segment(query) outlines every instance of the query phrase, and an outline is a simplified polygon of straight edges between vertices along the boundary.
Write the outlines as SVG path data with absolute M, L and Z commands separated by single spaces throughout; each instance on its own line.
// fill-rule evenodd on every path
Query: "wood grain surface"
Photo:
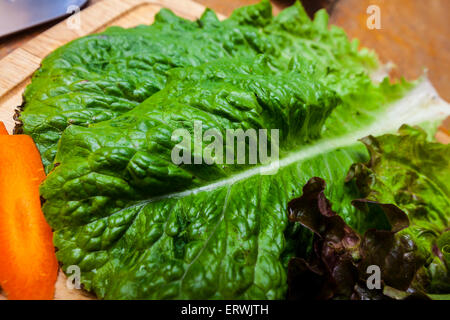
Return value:
M 357 37 L 363 45 L 376 51 L 383 62 L 392 61 L 396 66 L 393 73 L 395 77 L 404 76 L 408 79 L 415 79 L 423 75 L 424 70 L 428 70 L 428 75 L 432 83 L 443 98 L 450 102 L 450 0 L 432 0 L 426 1 L 418 0 L 341 0 L 334 6 L 331 17 L 331 22 L 344 28 L 350 37 Z M 368 30 L 366 23 L 368 16 L 366 12 L 369 5 L 378 5 L 380 9 L 381 25 L 381 30 Z

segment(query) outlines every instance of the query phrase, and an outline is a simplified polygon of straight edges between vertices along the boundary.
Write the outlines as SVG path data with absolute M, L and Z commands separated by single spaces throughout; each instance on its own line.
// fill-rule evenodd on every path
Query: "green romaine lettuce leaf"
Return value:
M 350 43 L 342 29 L 332 27 L 329 32 L 326 27 L 326 13 L 322 12 L 314 22 L 310 21 L 299 2 L 276 17 L 272 17 L 270 1 L 266 0 L 259 4 L 238 10 L 228 19 L 220 23 L 214 12 L 207 10 L 199 20 L 193 22 L 178 17 L 165 8 L 157 14 L 153 25 L 126 29 L 111 27 L 102 33 L 80 38 L 58 49 L 43 60 L 41 68 L 34 74 L 32 82 L 25 91 L 23 110 L 19 118 L 23 125 L 16 128 L 16 132 L 23 132 L 32 136 L 41 152 L 47 172 L 51 169 L 61 134 L 70 125 L 86 126 L 112 119 L 133 109 L 155 93 L 164 88 L 171 69 L 190 66 L 196 66 L 226 57 L 253 58 L 262 53 L 270 56 L 276 69 L 287 70 L 293 56 L 306 67 L 304 72 L 314 72 L 322 78 L 326 75 L 327 82 L 332 83 L 347 96 L 360 89 L 353 83 L 357 80 L 363 82 L 369 81 L 363 74 L 377 64 L 374 54 L 366 50 L 359 51 L 357 42 Z M 353 77 L 355 81 L 339 81 Z
M 219 173 L 212 172 L 213 167 L 192 166 L 172 168 L 169 154 L 160 150 L 170 141 L 165 134 L 167 127 L 145 127 L 151 119 L 145 115 L 155 108 L 153 100 L 164 107 L 177 105 L 170 95 L 156 95 L 130 114 L 126 114 L 111 121 L 88 129 L 72 126 L 66 130 L 61 141 L 56 160 L 59 164 L 50 174 L 40 190 L 46 201 L 43 208 L 48 220 L 55 230 L 55 244 L 59 250 L 57 254 L 64 267 L 74 264 L 81 266 L 83 284 L 102 298 L 226 298 L 279 299 L 284 297 L 286 290 L 285 256 L 291 255 L 289 241 L 283 236 L 287 229 L 286 204 L 312 176 L 321 176 L 331 182 L 327 194 L 335 208 L 350 225 L 362 227 L 364 223 L 351 206 L 351 202 L 358 194 L 352 186 L 344 187 L 346 172 L 352 163 L 365 161 L 367 157 L 363 146 L 355 141 L 365 129 L 366 134 L 393 129 L 403 120 L 402 114 L 389 119 L 382 114 L 357 131 L 351 131 L 335 138 L 323 138 L 300 144 L 292 151 L 290 139 L 282 144 L 283 156 L 280 161 L 280 168 L 275 175 L 263 175 L 259 167 L 242 168 L 226 168 Z M 194 100 L 189 89 L 189 104 L 185 104 L 186 109 L 210 94 L 204 90 Z M 430 116 L 430 104 L 413 106 L 417 113 Z M 403 110 L 403 100 L 384 110 L 388 114 L 395 115 L 394 110 Z M 182 123 L 189 124 L 201 113 L 185 113 Z M 151 142 L 161 137 L 157 144 L 158 153 L 150 152 L 156 146 Z M 180 192 L 167 193 L 164 185 Z M 160 116 L 168 113 L 155 113 Z
M 54 241 L 64 270 L 71 265 L 80 266 L 83 285 L 101 298 L 118 299 L 284 299 L 287 289 L 286 263 L 297 249 L 296 240 L 305 236 L 287 223 L 286 204 L 311 177 L 319 176 L 330 182 L 326 195 L 346 222 L 356 228 L 365 228 L 366 221 L 356 214 L 351 202 L 359 194 L 356 186 L 343 184 L 350 164 L 368 160 L 367 151 L 356 139 L 369 135 L 394 131 L 403 123 L 415 124 L 440 118 L 448 114 L 448 105 L 438 100 L 428 82 L 390 84 L 388 79 L 378 84 L 371 81 L 369 72 L 377 63 L 373 54 L 348 41 L 342 30 L 333 27 L 327 30 L 324 12 L 319 13 L 314 21 L 310 21 L 299 3 L 272 18 L 269 1 L 264 1 L 257 5 L 239 10 L 224 22 L 219 22 L 212 12 L 208 10 L 198 22 L 185 21 L 164 10 L 158 15 L 155 24 L 128 30 L 113 28 L 102 34 L 79 39 L 59 49 L 47 58 L 25 93 L 25 106 L 22 114 L 23 130 L 35 139 L 50 173 L 41 188 L 46 218 L 55 230 Z M 173 131 L 181 128 L 192 132 L 195 121 L 201 121 L 204 131 L 211 127 L 223 133 L 227 129 L 280 129 L 280 158 L 278 171 L 273 174 L 256 165 L 174 165 L 170 152 L 177 142 L 170 139 Z

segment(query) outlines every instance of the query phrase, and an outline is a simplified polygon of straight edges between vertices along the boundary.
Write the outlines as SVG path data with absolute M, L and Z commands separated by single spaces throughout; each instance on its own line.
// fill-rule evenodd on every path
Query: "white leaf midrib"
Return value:
M 428 79 L 426 77 L 402 98 L 391 104 L 385 111 L 380 113 L 376 120 L 369 126 L 334 139 L 319 140 L 316 144 L 305 146 L 300 150 L 290 154 L 279 161 L 279 170 L 299 161 L 311 158 L 337 149 L 355 145 L 359 139 L 369 135 L 379 135 L 394 132 L 403 124 L 415 125 L 431 121 L 442 119 L 450 115 L 450 105 L 441 98 L 440 98 L 435 89 Z M 258 175 L 262 172 L 270 170 L 270 165 L 254 167 L 227 178 L 202 186 L 180 192 L 172 193 L 148 199 L 142 202 L 148 203 L 171 198 L 180 198 L 206 191 L 211 191 L 252 177 Z

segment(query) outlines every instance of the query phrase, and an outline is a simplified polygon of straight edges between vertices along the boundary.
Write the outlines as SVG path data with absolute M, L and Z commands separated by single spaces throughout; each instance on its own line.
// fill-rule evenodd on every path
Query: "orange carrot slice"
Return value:
M 39 185 L 45 178 L 45 174 L 39 153 L 31 137 L 24 135 L 0 135 L 0 285 L 9 299 L 53 299 L 58 266 L 52 241 L 52 230 L 46 221 L 42 212 L 39 193 Z
M 0 121 L 0 135 L 8 135 L 8 132 L 3 122 Z

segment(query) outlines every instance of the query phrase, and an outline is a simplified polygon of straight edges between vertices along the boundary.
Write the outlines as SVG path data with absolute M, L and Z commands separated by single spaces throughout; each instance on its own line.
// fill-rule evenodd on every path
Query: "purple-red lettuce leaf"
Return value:
M 314 176 L 303 188 L 302 196 L 290 201 L 288 205 L 289 220 L 300 224 L 314 232 L 313 248 L 307 260 L 296 256 L 289 261 L 288 269 L 289 299 L 383 299 L 428 298 L 422 291 L 420 270 L 426 261 L 411 236 L 402 230 L 408 229 L 410 223 L 407 214 L 394 205 L 378 203 L 374 201 L 356 200 L 353 204 L 364 209 L 373 208 L 379 214 L 383 214 L 390 225 L 389 230 L 368 229 L 363 235 L 351 228 L 331 207 L 331 203 L 325 196 L 324 191 L 327 183 L 322 179 Z M 367 286 L 367 281 L 371 273 L 367 271 L 369 266 L 378 266 L 381 272 L 381 284 L 379 288 L 371 289 Z

